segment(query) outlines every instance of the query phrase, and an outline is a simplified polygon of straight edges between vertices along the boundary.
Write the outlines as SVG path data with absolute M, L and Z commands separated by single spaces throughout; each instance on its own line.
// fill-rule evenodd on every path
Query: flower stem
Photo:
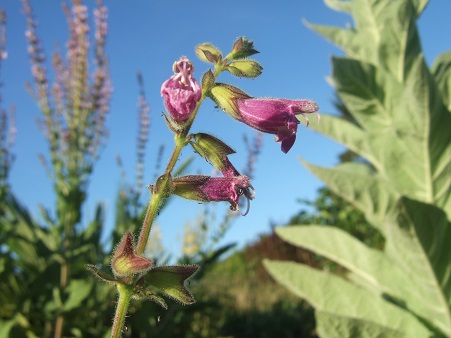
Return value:
M 163 186 L 159 191 L 152 193 L 152 194 L 141 230 L 137 246 L 137 253 L 140 254 L 144 253 L 148 240 L 153 222 L 162 201 L 164 197 L 162 192 L 167 191 L 169 187 Z M 186 125 L 180 132 L 175 134 L 175 146 L 165 171 L 166 174 L 171 174 L 177 162 L 183 147 L 186 145 L 186 138 L 197 114 L 199 108 L 205 97 L 205 93 L 202 93 L 202 96 Z M 166 180 L 164 184 L 169 183 Z
M 132 289 L 125 285 L 118 285 L 117 287 L 119 295 L 118 302 L 116 307 L 116 311 L 115 315 L 111 334 L 111 338 L 120 338 L 122 335 L 122 331 L 124 326 L 125 320 L 132 294 Z

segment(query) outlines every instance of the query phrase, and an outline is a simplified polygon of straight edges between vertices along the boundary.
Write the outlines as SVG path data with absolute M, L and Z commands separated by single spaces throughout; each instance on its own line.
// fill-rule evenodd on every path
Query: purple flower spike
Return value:
M 240 116 L 240 121 L 256 129 L 266 133 L 275 134 L 275 142 L 281 142 L 281 148 L 284 153 L 288 152 L 295 142 L 297 129 L 299 121 L 295 115 L 302 115 L 306 119 L 308 127 L 309 119 L 304 115 L 317 112 L 319 108 L 317 104 L 312 100 L 292 100 L 272 98 L 250 98 L 246 99 L 236 99 L 237 108 Z
M 187 121 L 200 99 L 202 94 L 201 88 L 193 77 L 194 68 L 190 61 L 185 57 L 181 57 L 181 59 L 173 64 L 173 68 L 174 74 L 162 84 L 161 90 L 161 94 L 164 99 L 164 102 L 169 114 L 175 123 L 182 124 Z

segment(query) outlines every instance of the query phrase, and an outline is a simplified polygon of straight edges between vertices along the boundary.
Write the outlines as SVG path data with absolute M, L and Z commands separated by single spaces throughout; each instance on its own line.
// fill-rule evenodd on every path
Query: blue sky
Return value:
M 114 156 L 120 155 L 127 171 L 129 180 L 133 182 L 137 128 L 137 102 L 138 92 L 136 73 L 141 70 L 144 78 L 146 95 L 151 109 L 150 141 L 147 148 L 145 182 L 149 184 L 154 180 L 156 153 L 161 143 L 167 144 L 162 166 L 171 154 L 172 136 L 160 116 L 164 108 L 160 95 L 160 86 L 171 74 L 172 63 L 183 55 L 191 59 L 196 67 L 195 77 L 199 79 L 209 66 L 197 59 L 194 53 L 194 46 L 202 42 L 211 42 L 227 54 L 237 36 L 246 36 L 261 53 L 253 56 L 264 68 L 262 76 L 254 80 L 236 79 L 226 76 L 219 80 L 231 82 L 256 97 L 310 98 L 318 102 L 321 113 L 333 113 L 333 90 L 325 80 L 331 74 L 330 57 L 342 52 L 302 24 L 303 19 L 313 23 L 344 26 L 352 18 L 331 10 L 318 0 L 290 1 L 235 0 L 214 2 L 202 0 L 190 1 L 159 1 L 137 0 L 126 2 L 105 0 L 109 10 L 109 32 L 107 46 L 114 90 L 107 126 L 110 132 L 107 144 L 90 180 L 87 202 L 83 210 L 85 224 L 93 217 L 95 203 L 101 202 L 107 209 L 106 227 L 112 226 L 115 200 L 121 180 Z M 223 241 L 243 244 L 255 240 L 258 234 L 269 230 L 270 222 L 281 225 L 300 209 L 297 199 L 313 199 L 321 183 L 300 164 L 299 156 L 317 165 L 330 166 L 336 163 L 341 147 L 316 133 L 314 122 L 308 129 L 300 126 L 296 143 L 288 154 L 283 154 L 271 135 L 265 135 L 263 149 L 256 166 L 256 177 L 252 182 L 258 194 L 248 215 L 237 220 Z M 8 58 L 2 65 L 2 87 L 3 107 L 15 106 L 17 134 L 14 150 L 16 159 L 9 177 L 14 193 L 37 217 L 39 204 L 53 209 L 52 184 L 38 158 L 38 154 L 47 154 L 47 146 L 35 122 L 40 113 L 23 85 L 31 79 L 30 68 L 26 53 L 25 30 L 25 18 L 21 11 L 21 1 L 2 0 L 0 4 L 7 12 L 7 41 Z M 419 20 L 419 29 L 426 58 L 429 64 L 442 52 L 450 48 L 451 22 L 448 17 L 451 10 L 451 1 L 432 0 Z M 208 132 L 222 139 L 238 152 L 229 159 L 239 168 L 244 166 L 245 160 L 242 136 L 246 132 L 251 138 L 253 131 L 214 108 L 213 104 L 207 103 L 203 107 L 191 131 Z M 203 208 L 198 203 L 175 198 L 157 220 L 162 232 L 165 247 L 176 256 L 179 251 L 185 221 L 194 222 Z M 60 1 L 30 1 L 39 22 L 38 33 L 48 55 L 58 45 L 63 46 L 68 36 Z M 199 158 L 191 165 L 190 172 L 209 174 L 212 169 Z M 220 213 L 229 207 L 225 204 L 218 204 L 215 209 Z M 182 159 L 192 154 L 191 149 L 185 148 Z M 95 1 L 86 1 L 91 10 Z

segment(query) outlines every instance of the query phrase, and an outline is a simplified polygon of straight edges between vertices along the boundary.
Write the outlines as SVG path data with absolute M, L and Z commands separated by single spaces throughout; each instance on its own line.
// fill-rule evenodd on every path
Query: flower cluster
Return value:
M 282 151 L 286 153 L 291 149 L 295 142 L 299 121 L 297 116 L 301 115 L 306 119 L 308 127 L 309 121 L 306 115 L 317 112 L 319 108 L 315 101 L 306 99 L 294 100 L 275 98 L 254 98 L 238 88 L 227 84 L 215 83 L 213 72 L 207 72 L 204 76 L 202 82 L 204 88 L 200 88 L 193 76 L 194 66 L 186 57 L 182 57 L 179 61 L 175 62 L 173 68 L 174 74 L 162 84 L 161 93 L 171 121 L 175 125 L 180 126 L 189 121 L 196 108 L 204 90 L 211 99 L 228 114 L 237 120 L 244 123 L 261 132 L 273 134 L 276 142 L 280 142 Z M 244 195 L 248 201 L 254 198 L 253 188 L 248 177 L 240 175 L 227 157 L 235 151 L 222 141 L 206 133 L 197 133 L 188 137 L 194 150 L 208 161 L 222 173 L 223 177 L 214 178 L 202 175 L 190 175 L 177 178 L 172 181 L 173 186 L 172 193 L 188 199 L 205 202 L 220 201 L 229 201 L 232 210 L 237 210 L 239 197 Z M 257 77 L 262 72 L 262 67 L 255 61 L 245 59 L 250 55 L 257 53 L 251 42 L 242 38 L 237 40 L 232 51 L 227 58 L 223 58 L 219 50 L 211 44 L 203 44 L 197 47 L 196 52 L 199 57 L 205 61 L 215 64 L 216 68 L 220 67 L 239 77 Z
M 113 327 L 114 333 L 123 325 L 124 317 L 118 316 L 123 299 L 127 301 L 131 297 L 139 299 L 148 299 L 168 308 L 161 295 L 171 297 L 186 305 L 195 302 L 185 284 L 198 270 L 200 266 L 154 266 L 153 262 L 144 255 L 152 224 L 164 199 L 172 195 L 200 202 L 228 202 L 232 211 L 239 210 L 241 196 L 247 199 L 247 208 L 243 215 L 249 212 L 250 202 L 255 196 L 255 191 L 248 176 L 240 174 L 228 157 L 236 152 L 223 141 L 207 133 L 201 132 L 189 133 L 202 101 L 208 97 L 233 118 L 259 131 L 275 135 L 275 141 L 280 142 L 282 151 L 286 153 L 291 149 L 295 141 L 299 122 L 298 116 L 302 116 L 309 122 L 307 115 L 318 111 L 318 106 L 313 100 L 293 100 L 277 98 L 254 98 L 235 86 L 215 81 L 220 73 L 226 71 L 237 77 L 257 78 L 262 72 L 262 68 L 258 62 L 247 57 L 258 53 L 253 47 L 253 43 L 245 38 L 239 38 L 234 44 L 230 53 L 224 56 L 218 48 L 207 42 L 196 47 L 196 54 L 200 59 L 213 65 L 213 69 L 206 71 L 199 85 L 194 76 L 194 67 L 188 58 L 182 57 L 173 64 L 173 74 L 161 85 L 161 92 L 168 115 L 163 114 L 170 130 L 174 133 L 174 150 L 165 171 L 149 189 L 152 195 L 137 245 L 135 245 L 132 234 L 127 232 L 113 254 L 112 264 L 113 276 L 106 275 L 98 268 L 89 265 L 90 271 L 103 280 L 117 284 L 119 292 L 118 308 Z M 174 167 L 183 148 L 187 145 L 191 146 L 195 152 L 217 169 L 223 176 L 213 177 L 206 175 L 173 175 Z

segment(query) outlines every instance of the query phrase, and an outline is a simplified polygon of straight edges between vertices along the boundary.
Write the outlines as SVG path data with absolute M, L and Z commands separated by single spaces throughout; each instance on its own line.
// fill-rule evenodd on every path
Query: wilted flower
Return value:
M 175 62 L 173 66 L 174 75 L 164 82 L 161 88 L 161 95 L 163 96 L 165 105 L 173 121 L 179 124 L 183 123 L 187 121 L 200 99 L 202 94 L 201 89 L 193 77 L 194 68 L 190 61 L 186 57 L 182 57 L 179 61 Z
M 276 142 L 281 142 L 281 148 L 284 153 L 288 152 L 295 142 L 297 129 L 299 122 L 296 115 L 302 115 L 307 119 L 307 126 L 309 122 L 305 114 L 316 113 L 320 107 L 312 100 L 292 100 L 272 98 L 250 98 L 248 99 L 240 99 L 236 100 L 236 105 L 240 116 L 239 120 L 244 123 L 254 128 L 263 132 L 274 134 Z
M 247 214 L 249 210 L 249 201 L 253 199 L 255 196 L 252 186 L 247 176 L 225 177 L 219 177 L 215 178 L 203 175 L 189 175 L 173 179 L 174 187 L 173 193 L 187 199 L 204 202 L 221 201 L 229 201 L 231 210 L 238 210 L 238 201 L 240 196 L 244 195 L 248 201 L 248 207 L 246 211 L 243 215 Z

